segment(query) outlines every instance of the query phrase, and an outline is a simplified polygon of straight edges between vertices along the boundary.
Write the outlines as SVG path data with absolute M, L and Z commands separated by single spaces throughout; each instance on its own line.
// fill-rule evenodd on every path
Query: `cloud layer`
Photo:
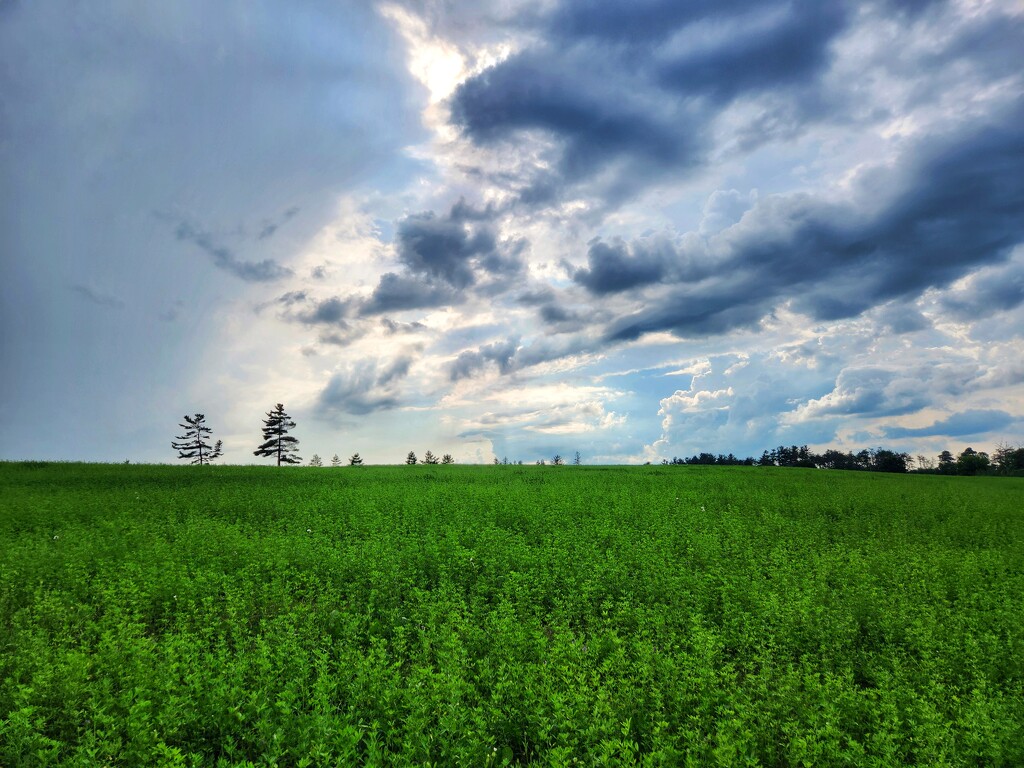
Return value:
M 752 455 L 781 442 L 854 449 L 881 444 L 926 455 L 969 439 L 976 447 L 1020 440 L 1024 398 L 1024 79 L 1019 66 L 1024 14 L 1012 4 L 940 0 L 717 0 L 600 3 L 589 0 L 304 3 L 287 9 L 269 0 L 241 9 L 186 2 L 164 9 L 60 9 L 17 3 L 0 14 L 2 302 L 6 366 L 4 431 L 32 436 L 23 449 L 38 457 L 164 459 L 165 427 L 180 411 L 209 413 L 237 460 L 267 404 L 285 401 L 311 453 L 359 452 L 370 462 L 399 461 L 410 450 L 454 453 L 459 460 L 534 459 L 581 450 L 587 461 L 646 461 L 706 451 Z

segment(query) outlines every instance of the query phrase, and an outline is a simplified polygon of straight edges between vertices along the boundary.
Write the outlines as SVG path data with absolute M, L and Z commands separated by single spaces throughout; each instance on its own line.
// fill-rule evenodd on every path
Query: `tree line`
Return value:
M 904 473 L 908 472 L 950 475 L 971 475 L 984 474 L 1011 475 L 1024 473 L 1024 448 L 1000 444 L 992 455 L 968 447 L 957 456 L 945 449 L 934 459 L 924 455 L 913 456 L 905 452 L 897 452 L 879 447 L 852 452 L 828 449 L 820 453 L 813 452 L 806 446 L 782 446 L 764 451 L 759 459 L 748 457 L 741 459 L 733 455 L 701 453 L 688 458 L 672 457 L 661 462 L 666 465 L 768 466 Z

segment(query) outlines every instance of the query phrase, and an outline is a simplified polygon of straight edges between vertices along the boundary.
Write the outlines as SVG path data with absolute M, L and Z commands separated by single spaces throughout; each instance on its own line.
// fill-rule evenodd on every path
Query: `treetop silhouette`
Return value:
M 253 454 L 262 457 L 276 457 L 278 467 L 282 464 L 299 464 L 303 460 L 297 454 L 298 439 L 287 433 L 296 426 L 285 411 L 283 404 L 278 403 L 268 414 L 264 421 L 263 434 L 264 442 Z
M 184 415 L 184 422 L 179 425 L 184 430 L 184 434 L 177 437 L 170 445 L 179 452 L 178 458 L 185 459 L 191 459 L 190 463 L 194 465 L 206 465 L 222 454 L 222 443 L 219 439 L 213 447 L 204 439 L 212 433 L 212 429 L 205 425 L 205 414 L 197 413 L 192 417 Z

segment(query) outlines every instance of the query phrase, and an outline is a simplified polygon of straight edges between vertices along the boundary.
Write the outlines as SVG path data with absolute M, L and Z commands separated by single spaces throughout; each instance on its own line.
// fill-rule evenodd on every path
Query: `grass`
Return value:
M 0 760 L 3 766 L 464 765 L 847 765 L 1024 766 L 1024 481 L 754 468 L 442 467 L 324 468 L 178 467 L 5 464 L 0 467 Z

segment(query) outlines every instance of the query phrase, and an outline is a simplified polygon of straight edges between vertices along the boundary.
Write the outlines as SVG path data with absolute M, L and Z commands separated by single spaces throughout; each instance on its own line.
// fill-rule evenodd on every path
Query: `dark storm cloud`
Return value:
M 510 338 L 503 341 L 497 342 L 482 346 L 476 350 L 464 350 L 448 367 L 450 381 L 457 381 L 461 379 L 470 377 L 485 367 L 488 362 L 494 362 L 502 374 L 508 374 L 512 369 L 512 360 L 515 355 L 519 345 L 519 340 Z
M 966 321 L 989 316 L 995 313 L 1014 309 L 1024 303 L 1024 258 L 1014 262 L 985 270 L 970 278 L 965 286 L 947 292 L 940 298 L 940 307 L 957 320 Z
M 744 1 L 683 3 L 672 1 L 622 5 L 578 1 L 560 4 L 538 32 L 538 42 L 462 83 L 450 101 L 452 120 L 469 138 L 483 146 L 514 137 L 524 131 L 540 131 L 556 139 L 561 150 L 553 169 L 533 169 L 519 199 L 537 205 L 555 199 L 563 186 L 591 178 L 603 170 L 619 164 L 604 192 L 611 200 L 668 172 L 683 170 L 702 164 L 709 145 L 708 128 L 723 107 L 736 98 L 771 91 L 775 98 L 790 97 L 792 120 L 823 113 L 827 99 L 814 91 L 819 77 L 831 65 L 830 44 L 847 24 L 843 3 Z M 679 34 L 684 42 L 671 42 Z
M 123 309 L 126 305 L 121 299 L 98 291 L 85 285 L 79 284 L 69 286 L 73 291 L 86 299 L 95 305 L 113 309 Z
M 582 38 L 592 38 L 604 42 L 613 42 L 634 45 L 641 41 L 659 43 L 671 36 L 677 30 L 703 18 L 732 14 L 754 6 L 753 0 L 692 0 L 686 3 L 675 0 L 641 0 L 630 3 L 610 3 L 599 0 L 572 0 L 560 4 L 546 22 L 552 36 L 567 43 Z
M 738 36 L 730 36 L 728 43 L 709 50 L 689 51 L 661 66 L 657 74 L 659 83 L 668 89 L 687 95 L 703 95 L 720 102 L 728 101 L 743 93 L 788 87 L 813 81 L 830 63 L 829 46 L 836 35 L 845 27 L 846 17 L 842 4 L 834 2 L 825 3 L 812 0 L 776 5 L 779 17 Z
M 332 329 L 324 332 L 328 333 L 351 329 L 346 319 L 354 313 L 355 304 L 354 300 L 341 298 L 336 296 L 319 299 L 314 298 L 306 290 L 294 290 L 281 295 L 272 302 L 258 305 L 257 312 L 274 303 L 285 307 L 282 318 L 312 326 L 328 326 Z M 327 343 L 337 343 L 329 339 Z
M 1009 413 L 999 410 L 970 410 L 951 415 L 947 418 L 922 428 L 887 427 L 883 429 L 886 438 L 895 439 L 917 437 L 941 436 L 958 437 L 980 434 L 1005 428 L 1014 420 Z
M 520 131 L 539 129 L 559 138 L 562 146 L 555 172 L 533 171 L 519 199 L 532 205 L 544 204 L 555 198 L 563 185 L 587 178 L 612 161 L 628 157 L 635 165 L 633 170 L 678 167 L 694 162 L 697 155 L 698 130 L 680 124 L 681 116 L 659 116 L 634 99 L 609 97 L 609 79 L 594 77 L 592 70 L 598 67 L 596 51 L 552 51 L 545 49 L 525 51 L 466 81 L 458 89 L 451 103 L 452 119 L 472 140 L 485 145 L 514 137 Z
M 291 270 L 270 259 L 257 262 L 252 262 L 239 259 L 231 250 L 215 241 L 211 234 L 195 227 L 186 222 L 180 222 L 175 231 L 176 238 L 180 241 L 190 242 L 206 253 L 211 259 L 215 266 L 243 280 L 251 282 L 266 282 L 279 280 L 294 274 Z
M 490 209 L 478 210 L 460 200 L 447 214 L 439 217 L 431 211 L 408 216 L 399 223 L 396 235 L 396 246 L 399 259 L 411 273 L 442 281 L 457 289 L 464 289 L 475 282 L 474 261 L 486 271 L 506 271 L 512 266 L 495 257 L 498 246 L 492 220 L 495 216 Z
M 630 316 L 616 321 L 606 330 L 608 339 L 633 339 L 652 331 L 669 330 L 681 335 L 725 331 L 756 322 L 784 300 L 818 321 L 849 317 L 890 299 L 915 296 L 928 287 L 945 285 L 978 267 L 1001 261 L 1024 237 L 1024 136 L 1018 128 L 1024 118 L 1024 109 L 1019 108 L 980 128 L 920 144 L 893 169 L 866 173 L 854 198 L 843 204 L 827 203 L 805 194 L 764 198 L 734 226 L 708 240 L 706 259 L 714 262 L 714 273 L 695 283 L 680 283 L 665 297 Z M 1019 289 L 1005 287 L 997 299 L 1008 306 L 1018 301 Z
M 511 280 L 520 276 L 525 269 L 524 253 L 529 244 L 523 239 L 498 242 L 495 230 L 496 212 L 491 208 L 477 209 L 460 199 L 446 214 L 439 216 L 432 211 L 406 216 L 397 226 L 395 243 L 398 259 L 404 270 L 384 273 L 369 296 L 332 297 L 314 301 L 302 290 L 285 293 L 276 301 L 289 307 L 305 305 L 300 311 L 291 311 L 285 316 L 311 325 L 344 323 L 344 318 L 354 316 L 364 317 L 463 304 L 473 292 L 485 296 L 504 291 Z M 386 319 L 392 333 L 403 326 Z
M 609 317 L 609 313 L 604 308 L 590 304 L 568 304 L 553 300 L 541 306 L 539 312 L 540 317 L 545 326 L 545 331 L 547 335 L 574 333 L 583 331 L 589 327 L 595 326 Z
M 333 296 L 321 299 L 313 299 L 304 291 L 292 291 L 277 298 L 276 302 L 288 307 L 281 317 L 308 325 L 331 326 L 346 330 L 350 327 L 348 321 L 353 318 L 374 316 L 382 314 L 457 305 L 463 303 L 466 298 L 464 293 L 456 290 L 447 283 L 420 276 L 388 272 L 382 275 L 373 291 L 368 297 L 350 296 Z M 398 323 L 389 319 L 383 319 L 385 326 L 390 333 L 414 330 L 417 326 L 422 327 L 420 323 Z
M 489 362 L 495 363 L 500 374 L 506 375 L 554 360 L 592 351 L 594 347 L 594 340 L 583 334 L 565 334 L 538 338 L 528 345 L 520 345 L 520 339 L 513 337 L 483 345 L 475 349 L 464 349 L 448 366 L 449 378 L 454 381 L 470 377 L 487 368 Z
M 575 319 L 575 315 L 563 307 L 556 304 L 548 304 L 541 307 L 540 314 L 544 321 L 550 324 L 567 322 Z
M 384 386 L 394 381 L 407 377 L 413 358 L 407 355 L 398 357 L 388 366 L 383 370 L 377 378 L 377 385 Z
M 297 314 L 298 319 L 307 324 L 314 325 L 322 324 L 333 325 L 339 324 L 344 326 L 344 319 L 350 312 L 350 302 L 336 297 L 331 297 L 314 303 L 313 306 Z
M 392 273 L 385 273 L 369 298 L 360 306 L 359 315 L 366 316 L 417 309 L 423 309 L 457 305 L 464 301 L 463 295 L 446 282 L 422 278 L 418 276 Z
M 406 377 L 413 359 L 411 355 L 402 355 L 381 368 L 375 360 L 364 360 L 355 365 L 352 369 L 334 374 L 318 398 L 318 409 L 327 412 L 342 412 L 355 415 L 365 415 L 376 411 L 392 409 L 402 404 L 402 400 L 393 386 Z
M 664 252 L 654 251 L 638 246 L 631 247 L 619 238 L 610 243 L 595 241 L 591 243 L 588 252 L 588 267 L 575 270 L 571 279 L 585 287 L 592 293 L 597 295 L 623 291 L 633 288 L 659 282 L 666 273 L 667 266 Z
M 525 267 L 523 256 L 526 241 L 498 242 L 495 230 L 496 213 L 492 208 L 477 209 L 460 199 L 446 214 L 439 216 L 430 211 L 405 217 L 397 226 L 395 241 L 398 258 L 406 271 L 385 273 L 369 298 L 361 302 L 358 313 L 363 316 L 456 305 L 466 302 L 470 290 L 486 293 L 502 289 L 509 280 L 521 274 Z

